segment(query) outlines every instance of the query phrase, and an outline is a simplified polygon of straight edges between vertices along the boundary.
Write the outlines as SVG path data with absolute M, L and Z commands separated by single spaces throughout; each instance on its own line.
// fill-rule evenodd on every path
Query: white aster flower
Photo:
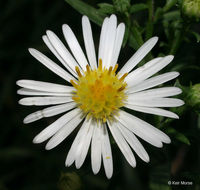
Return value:
M 84 40 L 87 57 L 84 55 L 83 51 L 70 27 L 65 24 L 62 26 L 64 36 L 71 52 L 70 52 L 53 32 L 48 30 L 43 37 L 45 43 L 66 69 L 66 71 L 47 57 L 35 49 L 29 48 L 31 55 L 56 74 L 71 84 L 70 86 L 32 80 L 21 80 L 17 81 L 17 85 L 23 88 L 18 90 L 18 94 L 32 96 L 23 98 L 18 102 L 23 105 L 52 106 L 30 114 L 24 119 L 24 123 L 29 123 L 43 118 L 66 113 L 47 127 L 34 138 L 33 143 L 40 143 L 49 139 L 45 149 L 50 150 L 59 144 L 81 123 L 80 129 L 68 153 L 65 164 L 69 167 L 74 161 L 77 168 L 81 167 L 86 157 L 90 145 L 91 143 L 91 159 L 92 169 L 95 174 L 99 172 L 102 160 L 107 178 L 111 178 L 113 171 L 113 163 L 111 147 L 109 137 L 109 131 L 110 131 L 118 146 L 128 162 L 132 167 L 136 167 L 136 161 L 132 149 L 144 162 L 149 162 L 149 156 L 136 136 L 157 147 L 162 147 L 164 143 L 170 143 L 170 138 L 161 131 L 150 124 L 121 109 L 124 107 L 136 111 L 162 116 L 173 118 L 178 118 L 178 116 L 170 111 L 162 109 L 161 107 L 176 107 L 185 104 L 182 100 L 168 97 L 180 94 L 181 90 L 176 87 L 164 87 L 149 89 L 176 78 L 179 74 L 178 72 L 170 72 L 154 76 L 152 76 L 158 72 L 170 63 L 173 59 L 172 55 L 156 58 L 148 62 L 143 66 L 133 70 L 134 67 L 145 57 L 158 41 L 157 37 L 150 38 L 127 62 L 117 73 L 117 62 L 124 35 L 125 27 L 123 23 L 117 25 L 117 19 L 115 15 L 111 15 L 109 18 L 105 18 L 101 31 L 99 49 L 97 62 L 90 22 L 86 16 L 83 16 L 82 21 L 83 36 Z

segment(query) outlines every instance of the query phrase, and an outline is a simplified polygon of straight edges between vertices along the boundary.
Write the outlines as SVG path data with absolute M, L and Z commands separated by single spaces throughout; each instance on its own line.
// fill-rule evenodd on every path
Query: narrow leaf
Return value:
M 179 132 L 172 128 L 169 128 L 166 130 L 167 134 L 171 135 L 170 134 L 173 136 L 179 141 L 188 145 L 190 145 L 190 141 L 189 140 L 184 134 Z
M 103 21 L 103 20 L 106 15 L 91 6 L 80 0 L 65 0 L 65 1 L 80 13 L 89 17 L 90 19 L 91 20 L 98 25 L 101 25 Z
M 105 14 L 113 14 L 114 12 L 114 6 L 110 4 L 106 3 L 99 3 L 98 6 L 100 7 L 99 11 Z
M 145 4 L 141 3 L 137 4 L 135 4 L 131 6 L 130 11 L 130 13 L 135 13 L 146 9 L 149 7 Z
M 195 37 L 197 41 L 198 44 L 200 41 L 200 34 L 197 33 L 193 31 L 194 32 L 191 32 Z

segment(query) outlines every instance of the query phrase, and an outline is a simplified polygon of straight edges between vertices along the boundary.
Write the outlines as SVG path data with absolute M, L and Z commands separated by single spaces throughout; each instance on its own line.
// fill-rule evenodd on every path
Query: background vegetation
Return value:
M 0 0 L 0 9 L 0 94 L 1 127 L 0 136 L 0 190 L 56 190 L 76 190 L 80 189 L 111 190 L 142 190 L 150 189 L 155 190 L 186 189 L 200 189 L 200 117 L 199 113 L 200 103 L 200 60 L 200 26 L 199 19 L 200 7 L 187 1 L 169 0 L 165 1 L 151 0 L 115 0 L 111 1 L 89 0 L 53 0 L 15 0 Z M 48 55 L 56 61 L 42 41 L 41 37 L 47 29 L 51 29 L 64 41 L 61 29 L 62 23 L 67 23 L 72 27 L 80 42 L 83 46 L 81 26 L 82 13 L 88 15 L 93 22 L 92 24 L 96 49 L 99 43 L 100 25 L 104 17 L 113 13 L 117 14 L 119 22 L 125 22 L 127 27 L 122 51 L 119 60 L 120 68 L 144 42 L 152 36 L 159 36 L 159 43 L 145 59 L 146 62 L 153 57 L 174 54 L 176 59 L 163 71 L 179 71 L 181 74 L 177 80 L 170 84 L 182 87 L 183 93 L 180 97 L 186 102 L 184 107 L 177 109 L 172 109 L 181 116 L 179 120 L 166 119 L 158 116 L 153 117 L 146 114 L 139 114 L 139 116 L 164 131 L 171 137 L 172 143 L 161 149 L 155 148 L 142 141 L 151 158 L 149 165 L 137 158 L 137 168 L 131 168 L 123 157 L 113 141 L 112 145 L 114 157 L 114 174 L 111 180 L 107 180 L 102 169 L 98 175 L 93 175 L 89 155 L 81 169 L 76 170 L 74 166 L 68 168 L 64 167 L 65 158 L 77 131 L 76 131 L 57 148 L 50 151 L 44 150 L 44 144 L 36 145 L 32 144 L 33 137 L 56 118 L 50 118 L 27 125 L 22 123 L 25 116 L 38 108 L 18 106 L 19 96 L 15 95 L 17 88 L 15 82 L 19 79 L 31 79 L 62 83 L 64 82 L 45 68 L 28 54 L 27 47 L 33 47 Z M 168 181 L 188 181 L 194 184 L 186 186 L 168 185 Z M 140 65 L 144 64 L 143 60 Z

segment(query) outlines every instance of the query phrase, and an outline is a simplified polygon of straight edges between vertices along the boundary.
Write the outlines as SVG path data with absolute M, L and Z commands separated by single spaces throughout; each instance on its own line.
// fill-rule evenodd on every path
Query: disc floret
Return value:
M 112 66 L 108 69 L 102 67 L 102 61 L 100 58 L 99 63 L 99 67 L 92 71 L 88 65 L 86 66 L 86 70 L 82 75 L 78 67 L 76 67 L 76 71 L 78 75 L 78 81 L 70 81 L 75 88 L 73 99 L 79 106 L 80 109 L 86 114 L 96 120 L 101 122 L 105 122 L 109 119 L 112 120 L 113 116 L 117 114 L 119 108 L 123 106 L 126 98 L 125 92 L 126 84 L 123 79 L 127 76 L 127 72 L 121 77 L 115 74 L 118 66 L 116 63 L 114 70 Z

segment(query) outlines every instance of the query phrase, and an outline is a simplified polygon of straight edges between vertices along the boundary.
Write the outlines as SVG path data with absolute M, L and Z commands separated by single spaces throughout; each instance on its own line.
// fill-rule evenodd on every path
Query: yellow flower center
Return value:
M 115 74 L 118 66 L 117 63 L 114 68 L 110 67 L 110 69 L 102 68 L 102 61 L 100 58 L 98 68 L 94 70 L 90 70 L 90 68 L 87 64 L 86 69 L 83 75 L 81 73 L 78 67 L 75 68 L 78 75 L 78 81 L 70 80 L 71 84 L 77 89 L 74 92 L 73 99 L 84 113 L 87 114 L 87 117 L 91 117 L 99 122 L 106 122 L 107 119 L 112 120 L 113 116 L 117 114 L 119 108 L 123 106 L 126 99 L 125 90 L 127 84 L 124 82 L 124 78 L 127 76 L 127 72 L 121 77 Z

